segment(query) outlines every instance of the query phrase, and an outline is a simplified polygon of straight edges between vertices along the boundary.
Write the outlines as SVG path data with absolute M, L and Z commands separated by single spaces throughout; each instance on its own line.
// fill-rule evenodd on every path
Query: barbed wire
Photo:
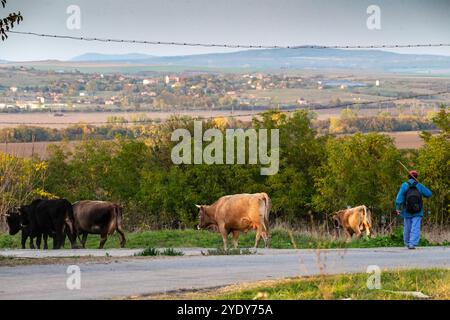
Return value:
M 268 45 L 246 44 L 207 43 L 166 41 L 144 40 L 119 39 L 95 37 L 72 36 L 68 35 L 49 34 L 33 32 L 19 31 L 14 31 L 10 30 L 8 33 L 41 37 L 72 40 L 117 43 L 144 44 L 153 45 L 179 46 L 202 47 L 236 48 L 245 49 L 383 49 L 406 48 L 442 47 L 450 47 L 450 43 L 439 43 L 417 44 L 387 44 L 365 45 Z
M 301 110 L 313 111 L 319 109 L 348 108 L 352 106 L 370 105 L 379 103 L 380 104 L 402 100 L 416 99 L 441 95 L 450 94 L 449 90 L 441 91 L 425 94 L 418 94 L 405 97 L 397 97 L 368 101 L 361 101 L 330 105 L 321 105 L 314 109 L 311 109 L 311 106 L 306 106 L 290 109 L 269 109 L 262 111 L 248 113 L 226 114 L 220 114 L 213 116 L 206 117 L 200 116 L 190 116 L 195 119 L 210 120 L 218 118 L 236 118 L 252 116 L 258 116 L 268 111 L 272 110 L 283 113 L 292 113 Z M 28 125 L 32 126 L 34 125 L 38 126 L 47 125 L 63 125 L 67 126 L 74 125 L 99 125 L 103 124 L 116 125 L 127 125 L 152 123 L 156 122 L 155 119 L 148 119 L 144 120 L 139 120 L 133 121 L 129 120 L 125 120 L 125 122 L 113 121 L 96 121 L 88 122 L 90 121 L 68 122 L 14 122 L 12 121 L 0 122 L 0 125 Z M 184 114 L 181 112 L 174 112 L 170 115 L 177 116 L 189 116 L 188 114 Z

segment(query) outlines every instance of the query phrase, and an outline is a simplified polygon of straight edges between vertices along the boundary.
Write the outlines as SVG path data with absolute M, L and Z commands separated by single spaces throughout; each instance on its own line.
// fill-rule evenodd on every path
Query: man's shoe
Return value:
M 416 249 L 415 246 L 408 246 L 408 249 L 411 250 L 415 250 Z

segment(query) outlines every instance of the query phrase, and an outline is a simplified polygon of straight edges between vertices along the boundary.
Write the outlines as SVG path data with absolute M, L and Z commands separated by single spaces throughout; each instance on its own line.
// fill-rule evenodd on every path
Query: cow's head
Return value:
M 214 222 L 211 218 L 206 211 L 206 207 L 208 206 L 202 205 L 196 205 L 196 206 L 199 210 L 199 223 L 197 227 L 198 230 L 202 229 L 206 229 L 210 227 L 214 224 Z
M 10 209 L 6 214 L 6 221 L 8 225 L 9 229 L 9 234 L 11 235 L 15 235 L 23 228 L 21 215 L 17 209 Z

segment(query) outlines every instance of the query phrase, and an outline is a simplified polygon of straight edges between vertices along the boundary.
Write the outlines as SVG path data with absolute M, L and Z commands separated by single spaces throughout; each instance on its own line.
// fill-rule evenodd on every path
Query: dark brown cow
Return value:
M 233 233 L 233 241 L 234 247 L 238 247 L 238 238 L 240 232 L 246 232 L 252 229 L 256 229 L 256 234 L 255 247 L 257 247 L 261 237 L 262 237 L 267 248 L 269 244 L 269 236 L 268 232 L 269 214 L 271 207 L 271 202 L 269 196 L 265 193 L 258 193 L 256 194 L 243 194 L 231 195 L 222 197 L 213 204 L 197 206 L 200 210 L 199 214 L 200 220 L 199 229 L 206 229 L 212 227 L 217 228 L 222 235 L 225 251 L 227 248 L 227 238 L 229 233 Z
M 83 201 L 80 201 L 73 204 L 73 208 L 75 223 L 75 230 L 78 236 L 82 235 L 81 245 L 84 249 L 88 234 L 101 234 L 101 240 L 98 248 L 103 249 L 104 245 L 107 240 L 107 236 L 113 234 L 115 230 L 118 232 L 120 240 L 120 246 L 123 248 L 126 242 L 122 224 L 122 210 L 120 206 L 111 202 L 101 201 L 91 201 L 87 200 Z

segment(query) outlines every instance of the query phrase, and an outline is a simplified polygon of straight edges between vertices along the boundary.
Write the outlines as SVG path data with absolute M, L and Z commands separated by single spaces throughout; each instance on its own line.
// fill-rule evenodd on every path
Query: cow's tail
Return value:
M 66 207 L 66 214 L 67 214 L 65 222 L 68 228 L 69 228 L 69 232 L 73 235 L 75 234 L 75 220 L 74 216 L 73 209 L 72 205 L 69 203 Z
M 123 225 L 122 227 L 123 219 L 123 210 L 121 206 L 117 204 L 114 204 L 114 212 L 115 218 L 116 230 L 123 231 Z
M 118 228 L 122 229 L 123 215 L 123 211 L 121 206 L 117 204 L 114 204 L 115 217 L 116 221 L 116 228 Z
M 71 242 L 72 249 L 77 248 L 76 241 L 77 234 L 75 224 L 75 220 L 74 216 L 73 207 L 71 203 L 67 203 L 66 208 L 66 215 L 65 224 L 69 231 L 65 233 L 64 238 L 65 239 L 66 234 L 68 233 L 70 242 Z M 63 247 L 64 245 L 64 241 L 63 239 Z
M 260 215 L 261 221 L 264 231 L 268 232 L 269 220 L 269 216 L 271 208 L 271 200 L 267 193 L 262 193 L 262 197 L 264 202 L 264 206 L 260 211 Z
M 370 236 L 371 232 L 371 218 L 370 213 L 365 205 L 363 205 L 364 212 L 363 221 L 364 228 L 366 232 L 367 236 Z
M 122 248 L 125 247 L 126 240 L 123 228 L 123 210 L 121 206 L 117 204 L 114 204 L 115 217 L 116 223 L 116 231 L 118 232 L 120 240 L 120 244 Z

